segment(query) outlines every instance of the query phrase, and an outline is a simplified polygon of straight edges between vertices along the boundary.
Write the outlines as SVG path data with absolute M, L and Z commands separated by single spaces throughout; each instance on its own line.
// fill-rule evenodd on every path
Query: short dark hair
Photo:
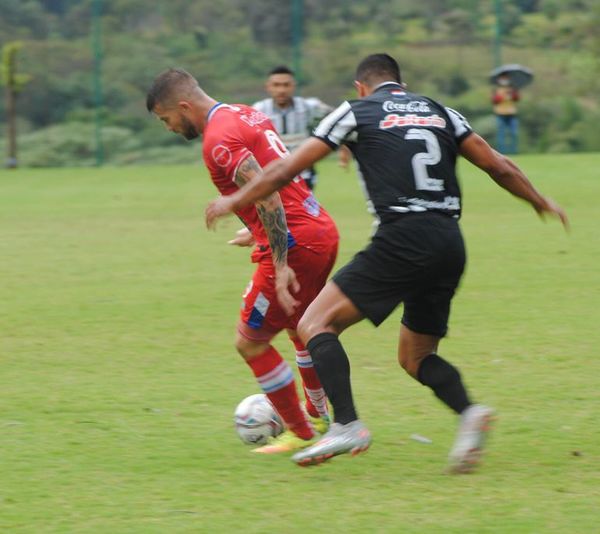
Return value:
M 183 69 L 175 68 L 170 68 L 157 76 L 153 82 L 147 94 L 146 105 L 148 111 L 152 112 L 157 104 L 164 105 L 172 101 L 175 96 L 184 95 L 188 95 L 198 84 L 195 78 L 189 73 Z
M 284 65 L 280 65 L 278 66 L 277 66 L 272 69 L 271 70 L 268 75 L 270 76 L 276 74 L 288 74 L 292 76 L 294 76 L 294 72 L 288 67 Z
M 356 72 L 356 80 L 369 85 L 373 85 L 378 82 L 390 80 L 401 84 L 401 75 L 399 66 L 395 59 L 389 55 L 384 53 L 376 53 L 368 56 L 361 61 L 358 66 Z

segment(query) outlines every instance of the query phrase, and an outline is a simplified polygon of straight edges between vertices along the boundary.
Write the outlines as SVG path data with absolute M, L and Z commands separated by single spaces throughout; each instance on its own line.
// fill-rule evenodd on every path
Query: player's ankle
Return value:
M 310 417 L 318 418 L 321 416 L 316 408 L 312 403 L 307 401 L 305 404 L 305 407 L 306 411 Z
M 303 425 L 300 427 L 296 427 L 291 429 L 298 437 L 304 440 L 310 440 L 317 436 L 316 432 L 308 425 Z

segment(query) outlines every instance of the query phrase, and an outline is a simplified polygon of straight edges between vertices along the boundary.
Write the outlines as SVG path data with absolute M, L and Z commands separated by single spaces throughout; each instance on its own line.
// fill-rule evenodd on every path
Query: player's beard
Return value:
M 181 117 L 181 121 L 183 130 L 181 134 L 187 140 L 193 140 L 199 136 L 199 132 L 195 125 L 191 121 L 185 117 Z

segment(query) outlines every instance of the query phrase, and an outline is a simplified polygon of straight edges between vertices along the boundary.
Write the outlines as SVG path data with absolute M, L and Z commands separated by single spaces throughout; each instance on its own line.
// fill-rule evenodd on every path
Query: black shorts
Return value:
M 427 212 L 402 215 L 392 221 L 380 225 L 370 244 L 334 275 L 333 280 L 340 289 L 367 318 L 377 326 L 390 315 L 400 302 L 404 303 L 403 325 L 418 333 L 442 337 L 447 333 L 450 303 L 463 273 L 466 259 L 464 243 L 457 220 L 445 215 Z

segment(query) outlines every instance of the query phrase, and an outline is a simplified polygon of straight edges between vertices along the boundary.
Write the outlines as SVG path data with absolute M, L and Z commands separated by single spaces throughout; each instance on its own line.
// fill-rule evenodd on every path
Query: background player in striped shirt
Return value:
M 333 221 L 316 200 L 298 177 L 282 190 L 235 212 L 251 232 L 255 245 L 251 260 L 258 266 L 244 296 L 238 324 L 235 346 L 253 372 L 258 383 L 286 424 L 288 430 L 266 445 L 254 450 L 263 453 L 285 452 L 308 446 L 317 436 L 315 429 L 324 432 L 328 426 L 327 401 L 308 352 L 296 334 L 296 326 L 303 312 L 324 285 L 336 259 L 339 235 Z M 203 134 L 203 158 L 214 184 L 223 195 L 231 194 L 261 174 L 261 168 L 270 162 L 289 155 L 267 115 L 247 106 L 223 104 L 208 96 L 188 72 L 178 69 L 170 69 L 158 75 L 148 93 L 147 108 L 163 121 L 168 129 L 190 140 Z M 306 394 L 306 409 L 312 420 L 312 426 L 300 405 L 292 370 L 271 344 L 272 338 L 284 328 L 296 348 L 296 358 Z M 294 300 L 298 310 L 288 315 L 277 300 L 276 284 L 291 285 L 297 290 Z
M 271 97 L 255 102 L 252 106 L 269 117 L 288 150 L 292 151 L 310 136 L 311 129 L 326 115 L 334 109 L 315 97 L 303 97 L 295 95 L 296 83 L 294 72 L 286 66 L 280 65 L 270 70 L 265 86 L 266 91 Z M 304 169 L 300 174 L 311 191 L 316 185 L 317 176 L 314 166 L 308 169 Z
M 269 72 L 265 87 L 270 97 L 256 102 L 251 106 L 266 114 L 271 120 L 288 150 L 292 151 L 311 135 L 312 130 L 324 116 L 334 109 L 316 97 L 303 97 L 295 95 L 296 89 L 296 83 L 294 72 L 286 66 L 282 65 L 274 68 Z M 314 191 L 317 180 L 316 168 L 314 166 L 303 170 L 300 174 L 309 188 Z M 348 150 L 342 149 L 339 156 L 339 162 L 342 167 L 347 167 L 352 155 Z

